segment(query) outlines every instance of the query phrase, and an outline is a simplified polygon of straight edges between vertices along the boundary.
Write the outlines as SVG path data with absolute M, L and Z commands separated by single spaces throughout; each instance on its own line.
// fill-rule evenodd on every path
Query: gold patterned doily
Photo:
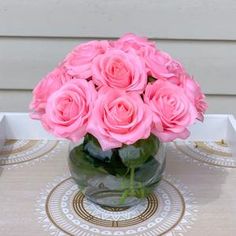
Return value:
M 70 177 L 60 178 L 50 185 L 51 187 L 46 189 L 41 194 L 37 204 L 38 219 L 45 229 L 55 235 L 82 235 L 86 236 L 105 235 L 134 235 L 132 236 L 162 235 L 168 232 L 168 235 L 182 235 L 192 224 L 196 216 L 197 208 L 194 199 L 192 195 L 185 186 L 179 183 L 175 184 L 173 178 L 167 177 L 163 180 L 153 194 L 148 197 L 141 203 L 133 207 L 117 211 L 107 208 L 103 208 L 87 200 Z
M 177 141 L 176 143 L 175 141 L 176 148 L 186 155 L 198 161 L 206 164 L 215 166 L 219 167 L 236 168 L 236 158 L 232 156 L 232 152 L 230 146 L 224 141 L 207 142 L 199 141 Z
M 48 156 L 51 153 L 55 151 L 57 146 L 58 146 L 58 141 L 54 140 L 6 140 L 3 146 L 0 151 L 0 166 L 7 166 L 18 165 L 26 163 L 30 161 L 36 160 L 40 158 Z

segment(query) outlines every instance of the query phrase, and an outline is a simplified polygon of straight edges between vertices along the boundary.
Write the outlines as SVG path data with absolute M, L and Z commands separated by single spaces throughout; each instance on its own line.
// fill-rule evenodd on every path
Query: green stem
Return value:
M 135 169 L 136 168 L 132 167 L 130 169 L 130 187 L 131 195 L 135 196 L 133 195 L 135 195 L 134 182 L 134 177 Z
M 130 178 L 129 189 L 125 190 L 122 195 L 120 199 L 120 204 L 124 204 L 127 197 L 130 196 L 134 196 L 136 195 L 134 185 L 134 179 L 135 171 L 135 167 L 131 167 L 130 170 Z M 121 186 L 124 187 L 124 183 L 122 182 L 121 181 Z
M 144 192 L 144 188 L 141 182 L 139 182 L 139 183 L 140 197 L 143 198 L 144 198 L 145 194 Z
M 127 197 L 128 197 L 129 191 L 127 190 L 125 190 L 122 195 L 119 202 L 120 204 L 124 204 Z

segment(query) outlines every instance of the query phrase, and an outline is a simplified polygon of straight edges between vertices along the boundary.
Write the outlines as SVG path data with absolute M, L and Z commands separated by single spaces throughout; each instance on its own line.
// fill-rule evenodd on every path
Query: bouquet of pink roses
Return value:
M 47 130 L 57 136 L 69 139 L 73 141 L 79 141 L 87 132 L 97 138 L 103 150 L 106 150 L 132 144 L 141 139 L 146 139 L 152 133 L 163 142 L 168 142 L 178 138 L 186 139 L 189 135 L 189 127 L 197 120 L 203 120 L 203 114 L 207 108 L 205 97 L 196 81 L 188 75 L 182 65 L 168 54 L 156 48 L 155 43 L 132 34 L 127 34 L 117 40 L 113 41 L 102 40 L 85 43 L 75 47 L 57 67 L 38 83 L 33 92 L 33 98 L 30 107 L 33 111 L 31 114 L 32 118 L 39 119 Z
M 33 100 L 30 105 L 32 118 L 39 119 L 47 130 L 57 136 L 69 139 L 77 143 L 84 136 L 84 142 L 72 148 L 69 155 L 69 165 L 72 177 L 90 200 L 104 206 L 123 207 L 134 205 L 142 198 L 146 197 L 160 181 L 165 167 L 165 146 L 162 142 L 168 142 L 179 138 L 186 139 L 189 135 L 188 127 L 198 120 L 203 120 L 203 114 L 207 107 L 204 96 L 198 84 L 186 72 L 181 64 L 166 53 L 156 48 L 154 42 L 149 41 L 145 38 L 141 38 L 133 34 L 127 34 L 115 41 L 93 41 L 79 45 L 68 54 L 64 60 L 37 85 L 33 92 Z

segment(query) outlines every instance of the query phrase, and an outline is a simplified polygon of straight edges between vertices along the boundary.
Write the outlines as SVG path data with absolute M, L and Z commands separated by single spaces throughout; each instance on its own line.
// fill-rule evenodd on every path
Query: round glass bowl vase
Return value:
M 82 144 L 70 143 L 68 163 L 72 177 L 78 185 L 80 189 L 89 200 L 103 207 L 122 208 L 130 207 L 137 204 L 150 194 L 160 181 L 162 177 L 165 168 L 166 146 L 162 143 L 153 135 L 152 135 L 147 139 L 140 140 L 131 145 L 125 145 L 120 148 L 117 148 L 105 151 L 102 150 L 97 140 L 91 135 L 86 135 Z

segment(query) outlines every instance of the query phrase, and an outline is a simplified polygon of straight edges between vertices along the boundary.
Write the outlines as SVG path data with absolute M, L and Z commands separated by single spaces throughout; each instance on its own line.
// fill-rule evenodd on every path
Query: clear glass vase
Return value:
M 162 177 L 165 166 L 165 145 L 158 140 L 153 134 L 147 140 L 140 140 L 134 144 L 130 145 L 125 145 L 121 148 L 117 148 L 106 151 L 102 150 L 97 140 L 91 135 L 86 135 L 82 144 L 71 143 L 70 148 L 68 161 L 70 170 L 72 177 L 76 182 L 80 189 L 89 200 L 104 207 L 111 207 L 115 208 L 130 207 L 137 204 L 150 194 L 160 181 Z

